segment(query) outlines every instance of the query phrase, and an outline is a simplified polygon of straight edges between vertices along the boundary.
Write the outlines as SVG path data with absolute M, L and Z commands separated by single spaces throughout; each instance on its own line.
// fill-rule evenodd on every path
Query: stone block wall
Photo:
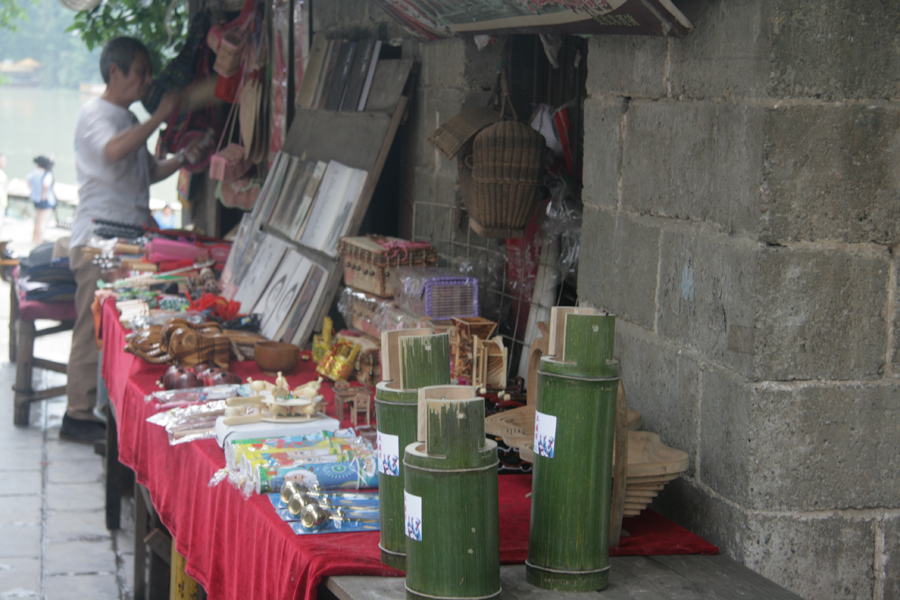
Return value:
M 578 286 L 580 300 L 618 314 L 618 349 L 630 406 L 642 412 L 646 429 L 658 432 L 665 443 L 690 453 L 691 466 L 683 479 L 666 488 L 653 507 L 721 546 L 729 555 L 806 598 L 898 598 L 900 553 L 897 533 L 900 516 L 900 371 L 898 363 L 898 273 L 900 242 L 900 110 L 894 101 L 900 90 L 900 6 L 870 0 L 821 3 L 798 0 L 712 0 L 686 40 L 594 37 L 589 45 L 585 135 L 583 251 Z
M 617 347 L 630 406 L 642 412 L 645 429 L 659 433 L 665 444 L 687 451 L 692 461 L 687 474 L 667 487 L 652 507 L 720 546 L 730 556 L 806 598 L 900 599 L 900 258 L 900 106 L 900 3 L 877 0 L 710 0 L 687 40 L 597 35 L 589 43 L 584 142 L 584 216 L 578 290 L 580 301 L 618 314 Z M 454 226 L 459 195 L 455 161 L 444 159 L 425 139 L 435 128 L 465 107 L 484 104 L 492 86 L 500 49 L 477 50 L 471 40 L 455 39 L 424 43 L 410 39 L 372 3 L 361 0 L 336 0 L 315 4 L 315 29 L 346 35 L 363 28 L 402 40 L 404 56 L 416 59 L 420 69 L 408 120 L 401 137 L 408 201 L 416 210 L 414 238 L 437 240 L 444 256 L 498 245 Z

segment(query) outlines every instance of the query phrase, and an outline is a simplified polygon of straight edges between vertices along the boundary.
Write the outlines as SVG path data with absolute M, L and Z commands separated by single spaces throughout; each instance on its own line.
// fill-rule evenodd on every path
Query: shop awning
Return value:
M 672 0 L 469 0 L 462 2 L 455 0 L 373 0 L 408 30 L 421 39 L 432 40 L 455 36 L 489 34 L 631 34 L 685 38 L 694 26 Z M 691 4 L 691 0 L 684 0 L 678 5 Z

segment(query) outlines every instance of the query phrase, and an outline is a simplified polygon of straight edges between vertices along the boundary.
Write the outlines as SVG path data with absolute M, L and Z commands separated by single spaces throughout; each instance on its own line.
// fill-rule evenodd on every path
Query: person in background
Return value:
M 160 230 L 176 228 L 176 220 L 173 208 L 169 205 L 166 205 L 162 210 L 155 213 L 154 218 Z
M 133 38 L 117 37 L 106 43 L 100 57 L 100 72 L 107 86 L 103 95 L 86 102 L 79 111 L 75 131 L 76 166 L 79 202 L 74 216 L 69 247 L 69 262 L 77 283 L 75 302 L 77 313 L 68 365 L 67 407 L 59 434 L 60 439 L 84 443 L 96 443 L 105 439 L 105 425 L 94 413 L 97 395 L 98 357 L 91 306 L 101 271 L 82 251 L 93 233 L 93 219 L 100 218 L 136 226 L 153 225 L 149 202 L 149 185 L 170 176 L 187 162 L 197 162 L 209 149 L 209 143 L 200 138 L 171 158 L 157 159 L 148 151 L 147 140 L 180 104 L 180 93 L 167 93 L 148 120 L 142 124 L 128 108 L 147 93 L 152 83 L 150 55 L 143 43 Z
M 52 170 L 53 160 L 45 156 L 39 156 L 33 160 L 37 166 L 28 173 L 26 178 L 30 186 L 30 199 L 34 204 L 36 212 L 34 220 L 34 229 L 32 243 L 36 246 L 43 242 L 45 229 L 51 213 L 55 209 L 57 202 L 53 186 L 54 180 Z
M 5 154 L 0 153 L 0 227 L 2 227 L 2 223 L 8 204 L 8 195 L 7 191 L 8 187 L 8 178 L 5 172 L 5 169 L 7 165 L 7 158 Z

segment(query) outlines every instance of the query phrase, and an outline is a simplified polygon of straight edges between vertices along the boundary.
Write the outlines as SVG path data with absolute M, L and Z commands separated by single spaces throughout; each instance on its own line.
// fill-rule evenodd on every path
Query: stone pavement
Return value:
M 16 366 L 8 357 L 9 284 L 0 281 L 0 445 L 2 452 L 0 459 L 0 600 L 14 598 L 128 600 L 133 597 L 133 563 L 134 538 L 133 501 L 128 497 L 122 501 L 122 530 L 111 532 L 105 528 L 104 503 L 104 468 L 102 459 L 92 447 L 58 440 L 58 433 L 65 406 L 65 397 L 32 403 L 29 427 L 14 427 L 13 422 L 13 394 Z M 3 222 L 0 239 L 12 240 L 11 246 L 22 256 L 29 251 L 32 221 L 7 218 Z M 63 362 L 67 360 L 71 332 L 41 337 L 35 342 L 35 355 Z M 42 387 L 63 382 L 65 376 L 36 369 L 35 380 Z M 47 233 L 50 241 L 67 234 L 66 230 L 52 229 Z

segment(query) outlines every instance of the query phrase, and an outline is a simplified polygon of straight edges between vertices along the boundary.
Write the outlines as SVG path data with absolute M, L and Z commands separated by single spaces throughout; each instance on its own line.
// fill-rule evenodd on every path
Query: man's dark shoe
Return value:
M 106 430 L 104 424 L 96 421 L 70 418 L 66 413 L 63 417 L 62 424 L 59 435 L 60 439 L 79 443 L 90 444 L 92 445 L 106 439 Z

